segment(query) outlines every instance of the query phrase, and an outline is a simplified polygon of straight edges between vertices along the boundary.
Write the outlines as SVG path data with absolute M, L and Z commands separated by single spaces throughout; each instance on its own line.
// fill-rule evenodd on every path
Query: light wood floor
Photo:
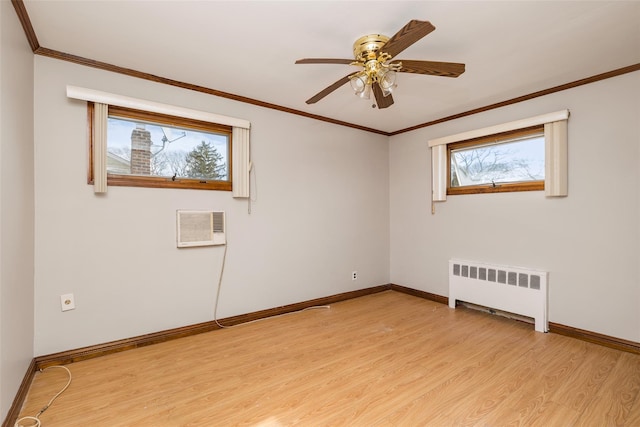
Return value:
M 609 426 L 617 425 L 640 426 L 640 356 L 557 335 L 534 332 L 534 326 L 463 308 L 452 310 L 448 306 L 393 291 L 389 291 L 335 304 L 328 309 L 309 310 L 67 365 L 73 374 L 73 383 L 41 417 L 44 427 L 65 426 L 327 426 Z M 37 373 L 20 416 L 36 414 L 66 382 L 66 373 L 59 368 Z

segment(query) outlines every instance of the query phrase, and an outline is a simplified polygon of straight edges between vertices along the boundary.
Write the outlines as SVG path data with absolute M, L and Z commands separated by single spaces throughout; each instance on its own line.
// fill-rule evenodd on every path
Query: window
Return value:
M 544 190 L 545 170 L 545 142 L 543 125 L 526 129 L 506 132 L 453 143 L 447 145 L 447 161 L 448 172 L 447 195 L 500 192 Z
M 545 197 L 566 197 L 568 193 L 568 127 L 569 109 L 554 112 L 478 129 L 468 130 L 457 134 L 439 137 L 428 141 L 431 154 L 432 189 L 431 194 L 432 202 L 444 202 L 449 194 L 462 194 L 492 192 L 543 190 Z M 432 213 L 435 213 L 435 204 L 432 203 Z
M 110 105 L 108 109 L 107 130 L 107 157 L 106 161 L 108 185 L 123 186 L 182 188 L 220 190 L 232 191 L 231 149 L 232 141 L 232 127 L 193 119 L 173 116 Z M 89 102 L 89 119 L 93 129 L 93 103 Z M 93 184 L 93 159 L 90 159 L 89 181 Z M 91 147 L 90 153 L 93 153 L 93 140 L 91 137 Z

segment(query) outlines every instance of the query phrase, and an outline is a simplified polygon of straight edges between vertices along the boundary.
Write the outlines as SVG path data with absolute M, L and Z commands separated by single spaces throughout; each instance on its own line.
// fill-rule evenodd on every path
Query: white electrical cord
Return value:
M 221 288 L 224 270 L 226 262 L 226 258 L 228 243 L 228 237 L 225 245 L 221 268 L 220 271 L 218 282 L 216 297 L 214 308 L 214 322 L 221 328 L 228 328 L 228 327 L 220 324 L 217 319 L 217 313 L 219 297 Z
M 237 325 L 226 326 L 219 323 L 217 316 L 217 312 L 220 293 L 226 260 L 227 250 L 229 240 L 228 237 L 228 232 L 224 251 L 223 256 L 217 287 L 216 298 L 214 306 L 214 321 L 219 328 L 225 329 L 230 328 Z M 267 318 L 276 317 L 304 311 L 313 309 L 317 309 L 321 308 L 330 309 L 330 305 L 323 305 L 321 306 L 312 306 L 299 310 L 290 312 L 255 320 L 241 323 L 244 324 L 248 324 L 267 319 Z
M 253 162 L 250 162 L 249 171 L 249 196 L 247 201 L 248 205 L 248 214 L 251 215 L 252 211 L 252 203 L 257 201 L 257 175 L 255 165 Z M 251 185 L 252 181 L 251 178 L 253 175 L 253 185 Z M 252 195 L 253 192 L 253 197 Z
M 332 307 L 329 305 L 322 305 L 318 306 L 313 306 L 307 307 L 302 309 L 289 312 L 257 319 L 229 326 L 225 326 L 220 324 L 217 320 L 215 321 L 218 326 L 225 329 L 231 328 L 235 326 L 245 325 L 277 317 L 279 317 L 315 309 L 329 309 Z
M 64 366 L 53 365 L 39 371 L 43 372 L 49 369 L 56 368 L 63 369 L 67 372 L 68 376 L 68 380 L 66 384 L 35 416 L 26 416 L 19 419 L 15 422 L 14 427 L 41 427 L 41 421 L 39 418 L 52 404 L 69 386 L 72 380 L 72 375 L 69 369 Z M 35 423 L 28 426 L 19 423 L 23 421 L 34 421 Z

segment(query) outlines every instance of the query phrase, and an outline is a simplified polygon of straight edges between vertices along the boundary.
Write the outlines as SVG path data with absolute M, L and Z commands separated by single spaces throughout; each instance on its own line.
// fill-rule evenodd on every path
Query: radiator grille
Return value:
M 502 270 L 497 270 L 498 277 L 497 281 L 500 283 L 539 290 L 541 278 L 539 274 L 529 274 L 521 272 Z M 459 276 L 486 281 L 496 282 L 496 269 L 481 267 L 470 265 L 453 263 L 452 275 Z
M 527 268 L 488 264 L 479 262 L 458 260 L 449 260 L 449 305 L 454 308 L 457 301 L 462 301 L 525 316 L 534 318 L 537 331 L 546 332 L 548 328 L 547 311 L 547 288 L 548 272 Z

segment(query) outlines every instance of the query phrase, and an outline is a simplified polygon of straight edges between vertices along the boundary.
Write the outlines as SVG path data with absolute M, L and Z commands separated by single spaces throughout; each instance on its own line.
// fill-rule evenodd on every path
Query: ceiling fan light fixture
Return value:
M 372 88 L 371 84 L 366 84 L 364 88 L 364 90 L 357 94 L 360 98 L 369 100 L 371 96 Z
M 390 88 L 394 86 L 396 81 L 396 72 L 392 71 L 386 71 L 384 72 L 379 74 L 378 79 L 378 80 L 380 84 L 383 88 Z
M 357 96 L 364 92 L 367 85 L 367 76 L 365 73 L 361 72 L 350 77 L 350 83 Z
M 378 76 L 378 82 L 384 96 L 389 96 L 393 91 L 393 89 L 397 87 L 396 80 L 396 72 L 394 71 L 387 70 L 380 76 Z

